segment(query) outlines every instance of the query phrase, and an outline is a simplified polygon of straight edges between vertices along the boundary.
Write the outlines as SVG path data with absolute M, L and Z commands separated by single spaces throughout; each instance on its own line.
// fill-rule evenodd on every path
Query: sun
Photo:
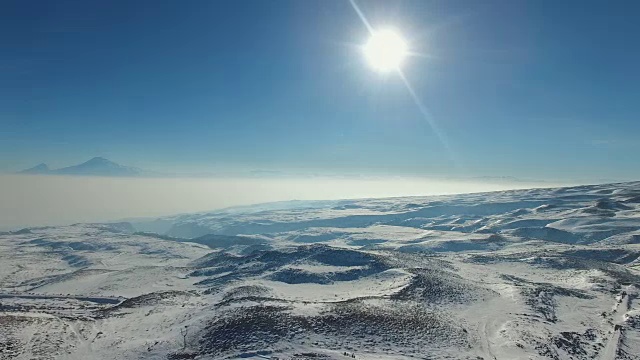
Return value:
M 387 72 L 399 69 L 407 56 L 408 50 L 407 44 L 401 35 L 392 29 L 383 29 L 385 30 L 374 31 L 368 41 L 363 48 L 364 54 L 370 66 L 380 72 Z

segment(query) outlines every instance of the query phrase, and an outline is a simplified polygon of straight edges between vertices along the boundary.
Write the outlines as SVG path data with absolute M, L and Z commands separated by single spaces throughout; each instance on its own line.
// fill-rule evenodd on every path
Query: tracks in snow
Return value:
M 620 345 L 621 334 L 625 321 L 625 316 L 631 307 L 631 299 L 630 292 L 634 290 L 630 284 L 616 298 L 616 301 L 612 310 L 612 315 L 617 315 L 617 320 L 613 321 L 613 332 L 607 343 L 601 353 L 600 360 L 615 360 L 619 345 Z

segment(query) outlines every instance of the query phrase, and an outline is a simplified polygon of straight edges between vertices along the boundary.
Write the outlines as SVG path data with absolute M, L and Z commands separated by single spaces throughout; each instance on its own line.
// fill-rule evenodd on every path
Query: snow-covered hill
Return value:
M 640 359 L 640 183 L 618 184 L 433 197 L 278 203 L 171 217 L 130 224 L 80 224 L 62 227 L 34 228 L 0 235 L 0 359 L 212 359 L 251 358 L 312 359 L 472 359 Z

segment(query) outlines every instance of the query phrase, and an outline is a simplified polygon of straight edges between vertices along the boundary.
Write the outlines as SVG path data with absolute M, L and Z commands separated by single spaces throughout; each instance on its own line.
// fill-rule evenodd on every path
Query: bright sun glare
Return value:
M 399 69 L 407 55 L 407 44 L 400 34 L 393 30 L 387 29 L 373 32 L 363 49 L 366 58 L 370 65 L 376 70 L 382 72 L 387 72 Z

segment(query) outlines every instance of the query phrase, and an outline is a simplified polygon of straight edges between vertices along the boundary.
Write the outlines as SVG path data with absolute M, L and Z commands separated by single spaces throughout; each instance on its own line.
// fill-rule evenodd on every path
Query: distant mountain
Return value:
M 19 172 L 19 173 L 24 174 L 47 174 L 51 172 L 51 171 L 47 165 L 43 163 L 42 163 L 30 168 L 26 169 Z
M 78 165 L 71 166 L 55 170 L 52 173 L 64 175 L 81 175 L 104 176 L 137 176 L 141 175 L 145 172 L 138 168 L 121 165 L 101 157 L 95 157 L 87 161 Z
M 60 175 L 93 176 L 109 176 L 130 177 L 150 175 L 152 174 L 150 173 L 138 168 L 121 165 L 102 157 L 95 157 L 85 162 L 80 164 L 58 169 L 51 169 L 45 164 L 40 164 L 34 167 L 19 172 L 23 174 Z

